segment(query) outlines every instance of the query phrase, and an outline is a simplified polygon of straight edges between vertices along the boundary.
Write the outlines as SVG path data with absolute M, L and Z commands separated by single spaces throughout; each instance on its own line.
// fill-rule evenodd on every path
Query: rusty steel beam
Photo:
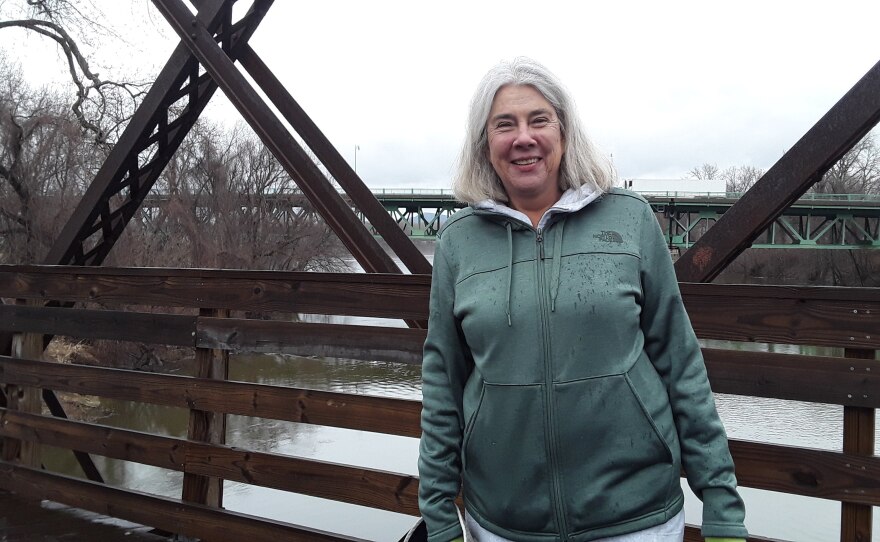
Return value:
M 262 99 L 216 43 L 202 21 L 195 18 L 180 0 L 153 0 L 154 4 L 253 129 L 263 142 L 285 169 L 298 183 L 303 192 L 355 258 L 367 272 L 382 272 L 401 273 L 399 269 L 324 176 Z
M 47 265 L 100 265 L 183 139 L 189 131 L 217 87 L 210 78 L 198 77 L 198 64 L 185 46 L 181 43 L 174 51 L 145 98 L 138 108 L 44 260 Z M 237 28 L 230 27 L 233 0 L 201 0 L 198 18 L 214 30 L 224 21 L 224 44 L 228 49 L 231 41 L 246 42 L 260 23 L 271 1 L 258 1 L 243 19 L 245 23 Z M 99 482 L 104 481 L 88 454 L 75 452 L 77 460 L 89 479 Z M 54 416 L 66 418 L 66 414 L 53 390 L 42 390 L 43 399 Z M 168 108 L 184 96 L 190 97 L 187 109 L 169 127 Z M 0 354 L 10 352 L 12 333 L 0 333 Z M 155 154 L 143 168 L 139 168 L 139 155 L 156 144 Z M 100 236 L 90 248 L 86 244 L 88 239 L 100 231 Z M 110 204 L 115 195 L 121 201 L 116 209 L 111 211 Z M 188 77 L 192 82 L 186 87 L 181 88 Z M 0 402 L 5 402 L 5 396 L 0 396 Z M 52 338 L 47 336 L 44 345 Z
M 182 121 L 172 133 L 162 133 L 167 124 L 168 109 L 179 96 L 180 89 L 187 78 L 198 75 L 198 65 L 184 44 L 179 44 L 171 56 L 108 156 L 44 260 L 48 265 L 100 265 L 121 234 L 133 214 L 209 100 L 217 86 L 191 84 L 187 109 L 181 116 Z M 229 0 L 206 0 L 197 17 L 210 28 L 216 30 L 225 12 L 230 12 L 233 2 Z M 142 176 L 138 161 L 139 155 L 151 146 L 154 131 L 158 132 L 156 163 L 151 163 L 147 176 Z M 115 210 L 110 209 L 111 201 L 115 195 L 123 195 L 123 200 Z M 91 246 L 87 246 L 87 241 L 98 231 L 102 236 Z
M 365 216 L 407 268 L 414 274 L 430 274 L 432 269 L 431 265 L 348 163 L 291 95 L 248 43 L 239 54 L 239 61 L 276 107 L 345 191 L 355 205 Z
M 875 126 L 880 118 L 880 63 L 877 63 L 788 151 L 762 176 L 760 180 L 707 231 L 675 264 L 678 280 L 685 282 L 710 282 L 753 242 L 768 225 L 801 196 L 831 167 Z

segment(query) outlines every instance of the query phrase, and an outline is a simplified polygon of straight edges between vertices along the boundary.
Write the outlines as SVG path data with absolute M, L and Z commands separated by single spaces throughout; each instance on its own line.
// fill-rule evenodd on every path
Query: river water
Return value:
M 227 443 L 233 446 L 416 475 L 418 447 L 417 439 L 303 424 L 230 415 L 228 422 Z M 275 355 L 236 355 L 230 359 L 230 376 L 232 380 L 420 400 L 420 367 L 399 364 Z M 229 509 L 376 541 L 396 541 L 415 522 L 413 517 L 237 483 L 225 483 L 224 505 Z M 716 395 L 718 409 L 731 438 L 840 451 L 842 444 L 842 407 L 838 406 L 726 395 Z M 837 502 L 741 488 L 747 507 L 747 526 L 753 534 L 795 541 L 816 542 L 839 539 L 840 506 Z M 185 437 L 188 417 L 187 410 L 105 399 L 100 406 L 109 413 L 100 423 L 170 436 Z M 183 475 L 162 469 L 95 456 L 96 464 L 109 484 L 179 498 Z M 79 473 L 71 453 L 48 450 L 43 459 L 49 469 L 69 473 Z M 689 523 L 699 523 L 701 504 L 688 489 L 685 511 Z M 795 347 L 773 345 L 739 345 L 749 349 L 796 352 Z M 333 318 L 333 322 L 375 325 L 382 320 Z M 880 542 L 880 513 L 874 510 L 874 542 Z M 809 349 L 805 354 L 836 355 L 833 351 Z M 384 321 L 389 326 L 403 323 Z M 707 346 L 723 346 L 715 341 Z

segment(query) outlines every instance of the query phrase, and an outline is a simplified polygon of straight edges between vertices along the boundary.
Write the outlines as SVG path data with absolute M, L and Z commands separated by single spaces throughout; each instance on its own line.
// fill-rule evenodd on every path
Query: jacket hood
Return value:
M 548 225 L 553 218 L 559 215 L 575 212 L 580 210 L 600 197 L 603 193 L 586 184 L 576 189 L 569 189 L 565 191 L 557 202 L 546 211 L 539 221 L 537 229 L 542 229 Z M 474 209 L 478 211 L 487 211 L 491 213 L 503 215 L 516 220 L 530 226 L 531 222 L 525 214 L 510 207 L 504 203 L 490 198 L 473 204 Z

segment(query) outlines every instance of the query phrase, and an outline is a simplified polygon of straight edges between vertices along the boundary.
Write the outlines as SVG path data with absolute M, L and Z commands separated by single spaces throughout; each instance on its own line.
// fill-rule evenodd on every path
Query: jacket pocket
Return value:
M 528 385 L 518 386 L 485 384 L 479 406 L 466 430 L 463 446 L 463 472 L 464 498 L 468 507 L 480 517 L 506 529 L 540 533 L 553 533 L 555 526 L 547 468 L 547 456 L 545 434 L 545 415 L 543 385 Z
M 559 458 L 566 511 L 573 534 L 653 514 L 665 508 L 671 482 L 679 477 L 672 451 L 625 374 L 556 384 L 556 410 L 558 414 Z

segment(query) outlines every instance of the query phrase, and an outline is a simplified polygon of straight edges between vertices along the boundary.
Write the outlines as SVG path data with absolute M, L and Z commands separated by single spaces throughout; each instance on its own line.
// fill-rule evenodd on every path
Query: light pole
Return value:
M 354 168 L 355 174 L 357 171 L 357 153 L 360 148 L 359 145 L 355 145 L 354 154 Z

